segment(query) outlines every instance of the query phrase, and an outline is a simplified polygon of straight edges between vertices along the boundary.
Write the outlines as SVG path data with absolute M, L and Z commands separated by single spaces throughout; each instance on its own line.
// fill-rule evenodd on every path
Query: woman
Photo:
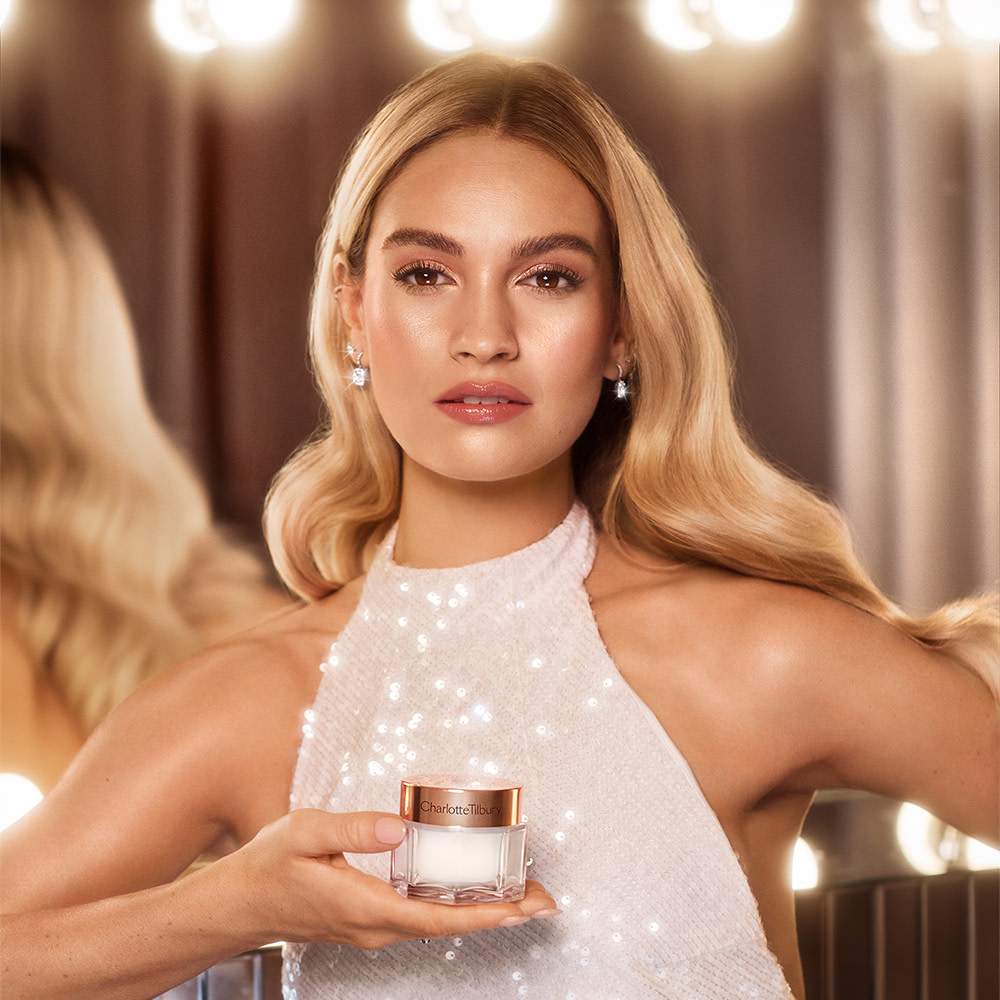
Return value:
M 730 408 L 727 360 L 711 296 L 652 172 L 605 106 L 572 76 L 545 64 L 476 54 L 441 64 L 402 89 L 377 116 L 348 159 L 329 213 L 314 294 L 311 348 L 330 420 L 278 477 L 266 511 L 269 543 L 282 576 L 309 604 L 154 681 L 116 711 L 85 748 L 72 778 L 9 835 L 4 922 L 13 996 L 64 995 L 67 981 L 108 996 L 141 996 L 233 952 L 274 939 L 286 940 L 285 983 L 289 997 L 484 996 L 668 997 L 803 996 L 786 863 L 814 790 L 842 784 L 918 801 L 974 836 L 996 839 L 996 614 L 982 602 L 964 603 L 917 623 L 889 604 L 858 569 L 839 521 L 826 505 L 767 466 L 744 442 Z M 388 816 L 403 774 L 457 771 L 523 780 L 533 869 L 557 897 L 535 886 L 522 903 L 455 908 L 392 897 L 378 853 L 402 836 Z M 196 853 L 222 835 L 244 846 L 195 876 L 169 883 Z M 59 962 L 46 953 L 41 935 L 62 941 Z M 505 922 L 511 930 L 463 936 Z
M 102 242 L 79 202 L 20 149 L 4 144 L 2 152 L 2 405 L 0 409 L 0 584 L 2 588 L 2 739 L 0 769 L 29 778 L 43 793 L 52 788 L 83 741 L 110 709 L 145 679 L 210 642 L 250 625 L 264 611 L 289 604 L 266 580 L 262 564 L 212 522 L 207 497 L 193 471 L 151 413 L 142 383 L 133 332 L 120 286 Z

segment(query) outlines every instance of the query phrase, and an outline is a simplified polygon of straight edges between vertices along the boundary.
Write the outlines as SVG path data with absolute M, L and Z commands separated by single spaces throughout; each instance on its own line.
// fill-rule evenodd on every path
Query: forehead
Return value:
M 378 245 L 378 235 L 411 225 L 457 236 L 532 234 L 547 232 L 576 232 L 596 244 L 607 245 L 607 227 L 602 207 L 582 179 L 551 154 L 532 143 L 484 132 L 448 135 L 413 156 L 381 194 L 375 207 L 372 227 L 373 245 Z

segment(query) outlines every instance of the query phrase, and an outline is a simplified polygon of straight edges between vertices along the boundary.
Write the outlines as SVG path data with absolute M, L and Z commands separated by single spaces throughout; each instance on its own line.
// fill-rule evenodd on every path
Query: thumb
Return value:
M 302 809 L 289 814 L 299 828 L 296 839 L 300 850 L 305 854 L 316 856 L 346 853 L 375 853 L 387 851 L 401 843 L 405 835 L 405 826 L 397 814 L 374 812 L 338 813 Z

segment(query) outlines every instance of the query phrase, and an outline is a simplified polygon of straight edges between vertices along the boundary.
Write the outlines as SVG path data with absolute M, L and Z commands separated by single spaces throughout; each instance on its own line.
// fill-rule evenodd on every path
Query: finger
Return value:
M 406 829 L 398 815 L 377 812 L 340 813 L 303 809 L 289 814 L 289 820 L 294 828 L 294 848 L 303 855 L 317 857 L 347 853 L 375 853 L 388 851 L 402 842 Z
M 532 880 L 527 880 L 525 884 L 525 895 L 516 905 L 525 916 L 532 918 L 544 918 L 556 915 L 561 912 L 554 898 L 539 882 Z

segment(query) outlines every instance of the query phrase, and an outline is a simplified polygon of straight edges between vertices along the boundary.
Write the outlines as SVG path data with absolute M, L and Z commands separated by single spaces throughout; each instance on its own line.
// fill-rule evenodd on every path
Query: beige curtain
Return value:
M 975 55 L 950 47 L 919 54 L 892 52 L 869 27 L 842 24 L 834 48 L 829 91 L 830 109 L 829 289 L 834 420 L 833 487 L 856 533 L 859 550 L 880 584 L 909 610 L 925 610 L 967 592 L 997 585 L 1000 513 L 998 414 L 998 113 L 996 53 Z

